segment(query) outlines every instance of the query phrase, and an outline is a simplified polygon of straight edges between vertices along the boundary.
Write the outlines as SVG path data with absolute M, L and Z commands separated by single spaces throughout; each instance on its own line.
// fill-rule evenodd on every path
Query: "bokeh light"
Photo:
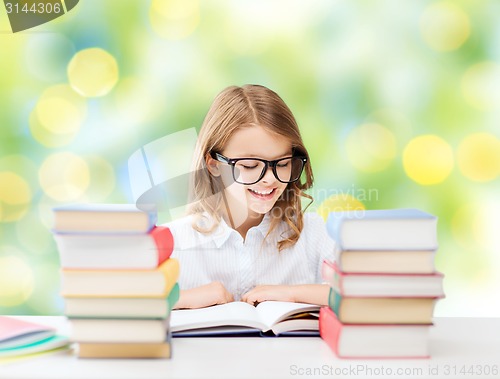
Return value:
M 195 31 L 200 21 L 200 17 L 199 4 L 198 0 L 153 0 L 150 9 L 149 14 L 151 25 L 154 31 L 161 37 L 168 40 L 179 40 L 187 37 Z
M 5 246 L 0 246 L 0 307 L 13 307 L 23 303 L 30 297 L 34 289 L 34 280 L 32 271 L 28 263 L 19 257 L 19 253 L 15 251 L 16 249 Z
M 466 136 L 460 143 L 457 150 L 457 165 L 464 176 L 471 180 L 479 182 L 485 182 L 493 180 L 500 174 L 500 140 L 494 135 L 487 133 L 476 133 Z
M 9 171 L 0 171 L 0 205 L 1 207 L 0 222 L 12 222 L 18 220 L 24 216 L 28 208 L 32 198 L 32 192 L 28 184 L 25 179 L 13 172 Z
M 72 142 L 78 133 L 87 115 L 87 106 L 86 99 L 79 95 L 68 84 L 59 84 L 46 89 L 39 98 L 34 110 L 31 114 L 29 121 L 31 134 L 37 142 L 47 147 L 62 147 Z
M 439 51 L 449 51 L 457 49 L 463 45 L 468 38 L 471 32 L 470 20 L 467 14 L 460 7 L 456 2 L 448 1 L 442 1 L 429 4 L 422 14 L 420 21 L 420 29 L 423 37 L 427 44 L 433 49 Z
M 352 165 L 357 169 L 364 172 L 376 172 L 381 171 L 388 167 L 395 157 L 397 152 L 397 144 L 396 139 L 392 132 L 385 127 L 378 124 L 371 123 L 361 125 L 352 130 L 347 138 L 346 143 L 347 156 Z
M 49 132 L 39 121 L 37 117 L 35 112 L 32 112 L 29 117 L 29 124 L 30 132 L 32 136 L 37 142 L 43 146 L 50 148 L 62 147 L 70 144 L 76 137 L 76 133 L 61 134 L 57 134 Z
M 317 213 L 326 221 L 330 212 L 351 211 L 364 210 L 365 208 L 362 202 L 357 199 L 353 196 L 344 192 L 339 194 L 335 194 L 331 196 L 324 200 L 318 208 Z
M 500 93 L 498 89 L 500 86 L 500 65 L 491 61 L 485 61 L 473 65 L 466 71 L 461 80 L 461 91 L 467 103 L 477 109 L 486 111 L 500 108 Z
M 44 127 L 50 132 L 54 134 L 75 134 L 79 129 L 86 116 L 87 110 L 86 100 L 82 97 L 73 91 L 71 87 L 65 84 L 61 84 L 49 88 L 42 93 L 35 108 L 36 115 L 40 123 Z
M 410 141 L 405 148 L 403 154 L 403 163 L 404 169 L 409 178 L 422 185 L 434 185 L 442 182 L 448 177 L 454 167 L 453 152 L 449 144 L 441 138 L 435 135 L 423 135 L 415 138 Z
M 74 201 L 82 196 L 88 188 L 90 181 L 90 177 L 88 165 L 84 159 L 70 152 L 63 152 L 61 153 L 55 153 L 46 158 L 42 164 L 39 171 L 39 182 L 44 192 L 53 199 L 59 201 Z
M 107 95 L 113 88 L 116 84 L 119 78 L 119 74 L 118 65 L 114 57 L 106 51 L 100 48 L 90 48 L 77 52 L 69 63 L 67 71 L 69 82 L 73 89 L 83 96 L 88 97 L 98 97 Z

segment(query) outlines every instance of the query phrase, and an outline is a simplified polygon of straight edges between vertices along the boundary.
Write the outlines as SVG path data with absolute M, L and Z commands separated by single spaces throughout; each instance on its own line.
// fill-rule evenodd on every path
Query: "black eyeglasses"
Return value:
M 254 184 L 260 181 L 264 176 L 268 168 L 271 167 L 273 173 L 277 180 L 283 183 L 291 183 L 297 181 L 300 177 L 307 159 L 306 157 L 300 156 L 285 157 L 277 160 L 270 161 L 258 158 L 229 158 L 215 152 L 211 152 L 211 157 L 220 162 L 225 163 L 231 166 L 233 178 L 237 183 L 248 185 Z

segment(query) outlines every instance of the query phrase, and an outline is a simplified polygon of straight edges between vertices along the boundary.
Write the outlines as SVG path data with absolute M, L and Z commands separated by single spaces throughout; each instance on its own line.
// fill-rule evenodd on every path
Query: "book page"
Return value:
M 308 335 L 317 335 L 319 332 L 319 316 L 315 319 L 310 318 L 308 319 L 294 319 L 282 321 L 275 325 L 271 329 L 275 335 L 293 331 L 301 332 L 303 333 L 297 333 L 297 335 L 301 334 Z M 306 333 L 307 330 L 310 333 Z
M 268 331 L 276 324 L 297 313 L 310 312 L 318 312 L 320 307 L 317 305 L 303 303 L 299 303 L 275 301 L 267 301 L 259 304 L 256 308 L 260 318 L 265 327 L 262 331 Z
M 255 308 L 250 304 L 242 302 L 234 302 L 198 309 L 175 310 L 171 312 L 171 319 L 170 324 L 172 332 L 194 329 L 223 326 L 244 326 L 261 330 L 266 328 L 265 324 L 261 322 Z

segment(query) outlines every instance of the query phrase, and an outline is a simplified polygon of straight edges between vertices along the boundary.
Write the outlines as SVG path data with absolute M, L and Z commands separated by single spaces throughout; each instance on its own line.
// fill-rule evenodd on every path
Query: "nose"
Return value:
M 273 172 L 271 167 L 267 167 L 267 169 L 264 175 L 261 180 L 261 182 L 266 183 L 273 183 L 275 180 L 276 179 Z

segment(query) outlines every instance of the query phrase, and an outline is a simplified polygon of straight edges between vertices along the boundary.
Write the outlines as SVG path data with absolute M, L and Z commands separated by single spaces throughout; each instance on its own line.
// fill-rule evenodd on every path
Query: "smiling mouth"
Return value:
M 273 188 L 273 189 L 265 191 L 259 191 L 251 189 L 248 189 L 251 194 L 255 197 L 260 199 L 267 200 L 273 198 L 276 188 Z

